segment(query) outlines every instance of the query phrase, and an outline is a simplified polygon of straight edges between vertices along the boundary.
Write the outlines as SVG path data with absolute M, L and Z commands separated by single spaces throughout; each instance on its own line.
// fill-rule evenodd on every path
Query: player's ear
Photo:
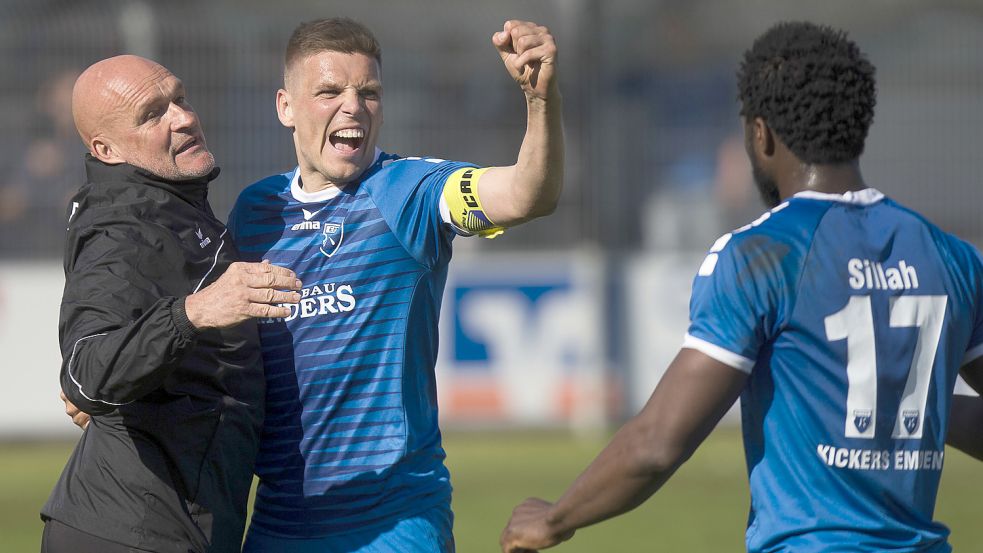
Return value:
M 276 105 L 278 117 L 282 125 L 289 128 L 294 128 L 294 118 L 290 96 L 289 92 L 282 88 L 277 91 L 276 100 Z
M 759 155 L 769 157 L 773 156 L 775 152 L 775 137 L 772 131 L 765 121 L 760 117 L 755 117 L 751 123 L 751 136 L 752 146 Z
M 89 149 L 93 156 L 104 163 L 111 165 L 120 164 L 125 162 L 120 153 L 111 140 L 102 136 L 96 136 L 91 139 L 89 145 Z

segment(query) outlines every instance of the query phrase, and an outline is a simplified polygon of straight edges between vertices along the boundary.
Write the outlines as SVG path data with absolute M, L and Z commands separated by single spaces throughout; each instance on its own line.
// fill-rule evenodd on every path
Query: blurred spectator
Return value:
M 719 229 L 721 234 L 749 223 L 766 210 L 766 206 L 761 199 L 752 181 L 750 164 L 745 149 L 743 134 L 739 128 L 724 140 L 718 148 L 716 173 L 714 181 L 714 196 L 721 209 L 721 215 Z
M 69 199 L 83 182 L 84 176 L 82 160 L 84 149 L 77 134 L 71 112 L 72 87 L 80 72 L 75 67 L 55 72 L 39 88 L 36 95 L 36 117 L 35 136 L 27 141 L 7 174 L 0 178 L 0 254 L 9 257 L 35 257 L 56 256 L 60 249 L 63 224 Z

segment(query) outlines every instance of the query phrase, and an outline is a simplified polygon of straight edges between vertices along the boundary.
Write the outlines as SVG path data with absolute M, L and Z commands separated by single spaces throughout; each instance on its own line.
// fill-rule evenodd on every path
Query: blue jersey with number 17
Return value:
M 949 552 L 947 527 L 933 521 L 951 398 L 959 367 L 983 353 L 982 260 L 973 247 L 939 230 L 920 216 L 871 189 L 839 195 L 801 192 L 745 227 L 723 236 L 714 244 L 695 278 L 691 303 L 691 324 L 684 344 L 750 375 L 741 399 L 745 447 L 751 491 L 751 509 L 746 536 L 748 551 Z

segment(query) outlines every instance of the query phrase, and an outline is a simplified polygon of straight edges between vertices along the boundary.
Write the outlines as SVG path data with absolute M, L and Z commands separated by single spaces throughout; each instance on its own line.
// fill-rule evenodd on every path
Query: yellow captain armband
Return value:
M 503 233 L 505 229 L 497 225 L 486 216 L 477 192 L 477 183 L 482 174 L 488 170 L 487 168 L 463 168 L 454 172 L 448 177 L 443 190 L 443 196 L 446 202 L 453 224 L 464 231 L 487 238 L 493 238 Z

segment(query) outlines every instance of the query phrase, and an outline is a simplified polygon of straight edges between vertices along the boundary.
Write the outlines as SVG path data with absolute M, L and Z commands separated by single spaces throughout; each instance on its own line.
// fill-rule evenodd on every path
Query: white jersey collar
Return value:
M 831 201 L 860 205 L 870 205 L 880 201 L 885 198 L 884 194 L 873 188 L 866 188 L 858 191 L 849 191 L 842 194 L 838 194 L 822 193 L 814 191 L 804 191 L 794 194 L 793 197 L 798 198 Z
M 340 194 L 341 189 L 335 186 L 330 186 L 322 190 L 315 192 L 308 192 L 301 188 L 300 183 L 300 175 L 299 166 L 294 169 L 290 184 L 290 191 L 293 198 L 299 202 L 308 203 L 324 202 L 333 198 Z M 378 160 L 382 152 L 377 146 L 373 160 L 369 167 L 372 167 Z

